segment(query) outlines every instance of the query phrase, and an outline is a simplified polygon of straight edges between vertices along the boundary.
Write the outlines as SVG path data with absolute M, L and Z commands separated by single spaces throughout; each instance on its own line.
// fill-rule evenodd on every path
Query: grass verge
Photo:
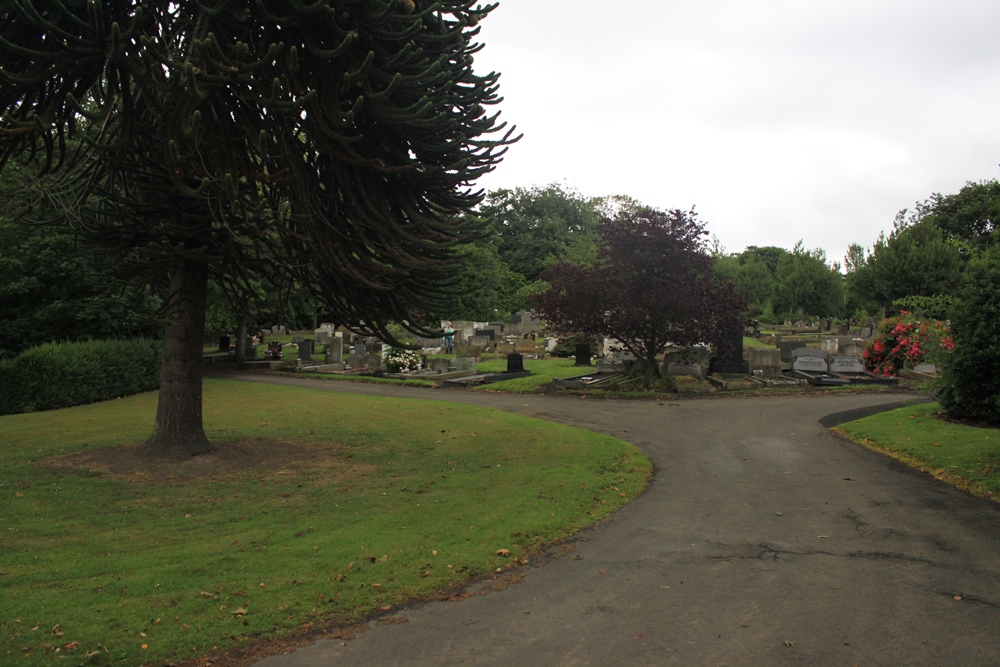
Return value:
M 155 393 L 58 411 L 0 417 L 0 665 L 157 665 L 214 655 L 258 638 L 276 637 L 312 626 L 347 624 L 504 566 L 608 515 L 643 491 L 650 473 L 650 462 L 631 444 L 590 432 L 495 411 L 431 401 L 368 397 L 219 380 L 205 381 L 205 430 L 226 451 L 249 452 L 248 460 L 230 456 L 230 467 L 209 465 L 214 454 L 166 471 L 119 469 L 131 446 L 149 434 L 155 410 Z
M 939 479 L 982 497 L 1000 501 L 1000 429 L 967 425 L 943 419 L 938 403 L 926 403 L 878 414 L 835 427 L 834 431 L 870 449 L 883 453 L 930 474 Z

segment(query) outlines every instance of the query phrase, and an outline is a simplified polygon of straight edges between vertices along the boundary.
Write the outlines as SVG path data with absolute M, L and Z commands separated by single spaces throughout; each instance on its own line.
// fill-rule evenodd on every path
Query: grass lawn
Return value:
M 543 359 L 524 359 L 524 368 L 532 372 L 531 376 L 496 382 L 476 387 L 476 391 L 499 391 L 519 393 L 532 393 L 541 386 L 550 384 L 554 378 L 567 378 L 586 374 L 590 372 L 596 372 L 596 367 L 575 367 L 575 360 L 571 358 L 553 358 Z M 503 357 L 498 359 L 491 359 L 485 358 L 477 363 L 477 370 L 488 373 L 505 371 L 507 367 L 507 359 Z
M 642 492 L 650 475 L 650 462 L 630 444 L 598 434 L 500 412 L 439 402 L 357 396 L 221 380 L 205 381 L 205 430 L 231 454 L 196 458 L 194 462 L 148 470 L 123 466 L 131 457 L 129 446 L 148 436 L 157 400 L 154 393 L 53 412 L 0 417 L 0 665 L 161 665 L 220 653 L 256 638 L 280 636 L 314 626 L 349 623 L 503 567 L 607 515 Z
M 976 495 L 1000 501 L 1000 429 L 970 426 L 944 420 L 939 414 L 940 408 L 937 403 L 928 403 L 881 413 L 839 426 L 834 430 L 860 444 L 898 459 L 937 478 L 967 490 Z

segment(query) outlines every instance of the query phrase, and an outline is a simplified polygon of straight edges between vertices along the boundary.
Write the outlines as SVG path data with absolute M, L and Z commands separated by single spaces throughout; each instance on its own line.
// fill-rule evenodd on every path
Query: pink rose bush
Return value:
M 912 365 L 926 361 L 935 361 L 941 359 L 942 355 L 954 349 L 954 344 L 949 335 L 947 324 L 933 320 L 917 321 L 909 311 L 901 311 L 899 316 L 884 319 L 878 328 L 877 335 L 869 341 L 863 353 L 865 368 L 874 373 L 889 377 L 898 376 L 906 364 Z

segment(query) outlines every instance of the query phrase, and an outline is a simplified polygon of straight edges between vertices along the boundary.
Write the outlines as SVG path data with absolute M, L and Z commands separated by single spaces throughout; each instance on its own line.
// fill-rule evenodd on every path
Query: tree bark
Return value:
M 173 458 L 183 458 L 207 453 L 216 449 L 204 433 L 202 407 L 202 363 L 207 287 L 207 269 L 203 263 L 180 259 L 170 275 L 170 293 L 167 303 L 168 322 L 165 331 L 159 395 L 154 432 L 139 449 L 144 455 Z

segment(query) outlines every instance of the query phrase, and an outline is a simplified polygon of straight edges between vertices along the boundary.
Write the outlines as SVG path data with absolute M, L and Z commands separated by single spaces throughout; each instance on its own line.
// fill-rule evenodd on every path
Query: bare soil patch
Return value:
M 349 462 L 342 455 L 343 447 L 335 443 L 293 442 L 270 438 L 247 438 L 240 441 L 221 443 L 216 451 L 182 460 L 153 458 L 139 454 L 139 444 L 117 447 L 110 447 L 66 455 L 44 461 L 42 465 L 64 469 L 73 469 L 139 483 L 170 484 L 209 479 L 220 481 L 251 473 L 264 477 L 292 474 L 305 469 L 322 470 L 326 479 L 364 472 L 368 467 Z

